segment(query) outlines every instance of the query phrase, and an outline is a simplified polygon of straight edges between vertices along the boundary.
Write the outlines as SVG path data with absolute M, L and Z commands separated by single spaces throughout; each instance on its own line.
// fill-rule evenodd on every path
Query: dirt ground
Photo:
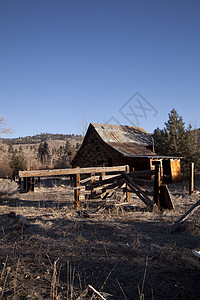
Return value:
M 47 179 L 31 193 L 19 193 L 14 197 L 1 199 L 0 206 L 0 299 L 103 299 L 95 293 L 92 288 L 101 293 L 104 299 L 200 299 L 200 261 L 192 253 L 192 249 L 200 249 L 200 209 L 183 224 L 178 232 L 169 233 L 169 227 L 200 198 L 200 184 L 195 185 L 197 193 L 189 196 L 187 182 L 168 185 L 175 208 L 173 211 L 166 210 L 162 212 L 155 211 L 147 212 L 145 206 L 137 196 L 131 194 L 131 200 L 132 206 L 119 206 L 120 192 L 116 194 L 106 202 L 94 200 L 88 200 L 81 212 L 73 208 L 73 190 L 68 179 Z M 22 215 L 30 225 L 22 227 L 11 212 Z

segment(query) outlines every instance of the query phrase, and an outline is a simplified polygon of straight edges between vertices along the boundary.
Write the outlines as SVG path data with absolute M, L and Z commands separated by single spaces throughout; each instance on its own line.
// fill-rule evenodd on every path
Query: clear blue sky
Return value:
M 52 133 L 81 133 L 82 122 L 107 122 L 111 117 L 111 123 L 116 122 L 129 125 L 134 124 L 144 127 L 147 131 L 152 132 L 156 127 L 163 128 L 164 122 L 168 120 L 168 114 L 172 108 L 176 109 L 187 125 L 191 123 L 193 127 L 200 127 L 200 1 L 170 0 L 162 1 L 144 0 L 37 0 L 0 0 L 0 115 L 5 115 L 8 125 L 16 132 L 12 137 L 24 136 L 47 132 Z

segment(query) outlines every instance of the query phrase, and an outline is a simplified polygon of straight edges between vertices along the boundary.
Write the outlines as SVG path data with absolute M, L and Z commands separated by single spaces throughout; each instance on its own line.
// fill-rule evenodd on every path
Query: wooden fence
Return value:
M 82 207 L 80 202 L 84 200 L 86 194 L 89 192 L 91 197 L 97 195 L 103 199 L 105 199 L 117 189 L 122 189 L 123 193 L 122 200 L 130 201 L 130 193 L 134 193 L 145 203 L 149 210 L 153 210 L 153 203 L 157 204 L 158 208 L 168 208 L 172 209 L 173 205 L 171 201 L 167 187 L 163 185 L 161 175 L 162 173 L 160 164 L 155 164 L 155 170 L 135 171 L 130 174 L 128 165 L 123 166 L 103 167 L 76 168 L 68 169 L 39 170 L 21 171 L 19 173 L 21 184 L 24 191 L 34 191 L 34 178 L 37 177 L 68 176 L 72 176 L 74 181 L 74 199 L 78 208 Z M 154 185 L 154 192 L 144 191 L 139 185 Z M 154 175 L 154 181 L 143 179 L 145 176 L 150 178 Z M 153 200 L 149 197 L 149 196 L 153 196 Z

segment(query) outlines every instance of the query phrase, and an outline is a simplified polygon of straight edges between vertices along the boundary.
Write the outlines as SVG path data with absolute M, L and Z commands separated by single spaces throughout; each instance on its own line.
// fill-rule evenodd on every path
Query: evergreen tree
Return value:
M 182 157 L 182 168 L 186 171 L 189 162 L 195 162 L 196 168 L 197 170 L 200 166 L 200 149 L 198 141 L 198 136 L 197 131 L 193 130 L 191 125 L 185 130 L 185 124 L 182 117 L 178 115 L 175 109 L 171 109 L 173 110 L 169 114 L 169 121 L 165 122 L 165 126 L 162 130 L 158 128 L 154 130 L 154 134 L 153 135 L 155 142 L 156 153 L 161 155 Z
M 64 152 L 66 152 L 64 153 L 69 155 L 67 156 L 71 156 L 72 152 L 72 148 L 70 142 L 68 141 L 66 141 L 65 148 Z
M 164 129 L 166 137 L 167 147 L 167 149 L 168 155 L 177 156 L 185 156 L 186 152 L 187 139 L 187 135 L 185 129 L 185 124 L 181 116 L 179 116 L 175 109 L 171 109 L 173 110 L 169 113 L 169 119 L 165 124 L 166 127 Z
M 18 154 L 13 154 L 12 156 L 9 164 L 12 170 L 15 171 L 15 172 L 17 175 L 20 170 L 26 170 L 26 166 L 27 164 L 24 156 L 20 154 L 16 155 Z
M 42 143 L 41 142 L 38 148 L 38 157 L 41 163 L 43 164 L 47 164 L 49 160 L 50 157 L 48 143 L 46 142 Z

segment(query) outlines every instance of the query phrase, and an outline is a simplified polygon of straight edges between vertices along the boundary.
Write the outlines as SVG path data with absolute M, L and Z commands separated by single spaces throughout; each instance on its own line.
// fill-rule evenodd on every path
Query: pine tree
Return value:
M 191 125 L 185 130 L 185 124 L 182 117 L 178 115 L 175 109 L 171 109 L 173 110 L 169 114 L 169 121 L 165 122 L 165 126 L 162 130 L 158 128 L 154 130 L 154 134 L 153 135 L 155 142 L 156 153 L 161 155 L 182 157 L 182 168 L 186 173 L 189 162 L 195 162 L 197 171 L 200 166 L 200 149 L 198 141 L 198 134 L 197 130 L 193 130 Z
M 65 148 L 64 152 L 67 154 L 69 155 L 67 156 L 71 156 L 72 152 L 72 148 L 70 142 L 68 141 L 66 141 Z
M 166 143 L 168 155 L 177 156 L 185 156 L 186 152 L 187 139 L 187 135 L 185 129 L 185 124 L 181 116 L 179 116 L 175 109 L 171 109 L 173 110 L 169 113 L 169 119 L 165 124 L 166 127 L 164 128 L 166 139 Z
M 42 143 L 41 142 L 38 148 L 38 157 L 41 163 L 43 164 L 47 164 L 49 160 L 50 157 L 48 143 L 46 142 Z

